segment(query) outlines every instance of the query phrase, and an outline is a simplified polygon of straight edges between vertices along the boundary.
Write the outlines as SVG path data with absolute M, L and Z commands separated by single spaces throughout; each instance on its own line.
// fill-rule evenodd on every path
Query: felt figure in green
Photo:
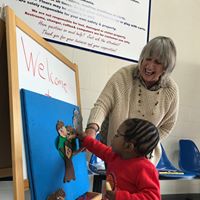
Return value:
M 72 180 L 75 180 L 75 174 L 72 159 L 73 151 L 75 151 L 76 147 L 75 137 L 76 137 L 74 129 L 70 126 L 65 126 L 63 122 L 62 121 L 58 121 L 56 125 L 56 129 L 59 135 L 57 146 L 57 150 L 58 149 L 61 156 L 65 161 L 65 171 L 64 182 L 68 182 Z

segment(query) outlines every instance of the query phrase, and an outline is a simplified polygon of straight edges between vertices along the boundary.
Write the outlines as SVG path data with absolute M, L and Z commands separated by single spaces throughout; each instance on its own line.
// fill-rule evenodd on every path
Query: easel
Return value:
M 21 117 L 20 102 L 19 95 L 17 71 L 17 67 L 14 69 L 11 67 L 16 66 L 17 61 L 16 54 L 16 46 L 15 29 L 10 26 L 10 30 L 5 30 L 5 25 L 12 23 L 15 19 L 15 17 L 10 8 L 6 7 L 5 10 L 6 17 L 5 18 L 5 23 L 1 22 L 2 31 L 1 36 L 2 41 L 1 44 L 1 68 L 3 81 L 1 78 L 2 83 L 1 88 L 4 94 L 1 104 L 2 108 L 1 112 L 4 114 L 0 117 L 3 117 L 2 125 L 1 125 L 2 143 L 4 140 L 4 149 L 2 150 L 7 158 L 7 164 L 4 169 L 1 169 L 1 176 L 5 177 L 8 176 L 13 176 L 13 189 L 14 199 L 19 200 L 24 200 L 24 184 L 22 162 L 22 138 Z M 12 154 L 12 159 L 10 158 Z
M 76 90 L 74 95 L 77 97 L 77 105 L 80 106 L 80 98 L 78 73 L 78 69 L 76 65 L 72 63 L 68 60 L 55 49 L 47 43 L 44 39 L 40 37 L 16 16 L 11 8 L 5 6 L 5 24 L 2 20 L 0 23 L 1 32 L 0 33 L 0 70 L 2 77 L 0 80 L 0 91 L 2 94 L 0 102 L 1 121 L 0 132 L 0 136 L 2 145 L 0 145 L 1 151 L 5 155 L 5 159 L 0 164 L 0 177 L 13 176 L 13 192 L 15 200 L 24 200 L 24 190 L 29 188 L 28 180 L 24 180 L 23 169 L 23 164 L 22 135 L 23 130 L 22 129 L 21 106 L 19 91 L 19 70 L 18 66 L 16 28 L 17 26 L 24 31 L 48 51 L 50 51 L 55 57 L 63 62 L 67 66 L 73 70 L 75 75 L 75 80 Z

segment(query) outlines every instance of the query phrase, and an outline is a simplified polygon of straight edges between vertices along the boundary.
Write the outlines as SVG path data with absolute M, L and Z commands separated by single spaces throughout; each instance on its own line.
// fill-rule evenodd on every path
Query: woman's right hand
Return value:
M 96 135 L 96 131 L 93 129 L 90 128 L 85 131 L 86 135 L 90 136 L 95 139 Z

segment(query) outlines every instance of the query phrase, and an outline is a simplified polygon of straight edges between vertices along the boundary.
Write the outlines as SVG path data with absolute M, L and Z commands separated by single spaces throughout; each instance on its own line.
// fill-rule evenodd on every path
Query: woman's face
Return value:
M 147 59 L 143 60 L 139 70 L 140 74 L 140 75 L 145 83 L 147 87 L 151 87 L 153 85 L 159 80 L 160 76 L 164 74 L 164 67 L 160 62 L 158 59 L 150 58 L 145 58 Z

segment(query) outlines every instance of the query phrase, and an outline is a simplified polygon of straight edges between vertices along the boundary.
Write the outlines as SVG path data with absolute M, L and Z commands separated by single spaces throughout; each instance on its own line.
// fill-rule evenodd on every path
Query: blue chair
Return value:
M 161 145 L 162 150 L 162 154 L 159 162 L 156 167 L 159 173 L 159 177 L 161 180 L 164 179 L 191 179 L 195 177 L 196 175 L 192 173 L 186 173 L 175 167 L 168 158 L 163 146 Z
M 92 154 L 89 162 L 89 169 L 92 174 L 105 175 L 106 173 L 105 169 L 105 165 L 104 161 L 103 161 L 96 156 L 97 155 Z
M 179 165 L 180 169 L 181 169 L 186 172 L 194 173 L 199 176 L 200 176 L 200 153 L 198 148 L 192 140 L 186 139 L 182 139 L 180 140 L 179 141 Z

